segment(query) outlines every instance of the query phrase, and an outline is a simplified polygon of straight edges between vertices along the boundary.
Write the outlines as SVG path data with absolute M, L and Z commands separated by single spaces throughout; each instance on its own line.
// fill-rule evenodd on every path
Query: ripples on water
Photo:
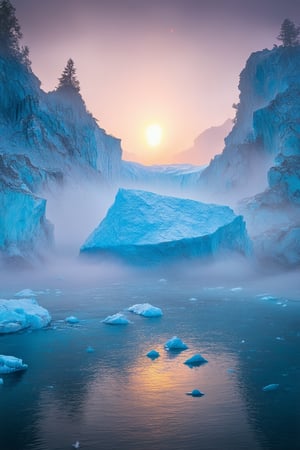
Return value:
M 49 309 L 54 319 L 49 329 L 0 337 L 1 353 L 21 357 L 29 366 L 27 373 L 4 376 L 4 385 L 0 387 L 0 450 L 60 450 L 70 448 L 78 440 L 82 449 L 96 450 L 139 449 L 179 450 L 188 449 L 222 450 L 263 449 L 290 450 L 299 448 L 300 398 L 300 304 L 295 301 L 263 300 L 256 295 L 263 292 L 247 289 L 234 289 L 234 285 L 205 288 L 203 283 L 162 280 L 150 278 L 113 282 L 102 281 L 92 287 L 71 287 L 59 279 L 48 293 L 38 297 L 39 303 Z M 163 309 L 163 318 L 148 319 L 127 313 L 133 324 L 125 326 L 110 326 L 100 323 L 106 316 L 123 310 L 133 304 L 148 302 Z M 163 344 L 175 334 L 190 346 L 188 350 L 175 354 L 164 351 Z M 190 368 L 182 363 L 195 353 L 200 353 L 210 362 L 200 367 Z M 69 315 L 76 315 L 80 320 L 79 325 L 67 325 L 62 320 Z M 162 355 L 153 362 L 144 355 L 154 347 Z M 279 390 L 271 392 L 263 392 L 262 387 L 271 383 L 280 383 Z M 194 398 L 185 394 L 197 388 L 206 394 L 200 398 Z M 0 295 L 7 298 L 17 292 L 8 289 Z M 85 350 L 92 346 L 95 351 L 90 353 Z

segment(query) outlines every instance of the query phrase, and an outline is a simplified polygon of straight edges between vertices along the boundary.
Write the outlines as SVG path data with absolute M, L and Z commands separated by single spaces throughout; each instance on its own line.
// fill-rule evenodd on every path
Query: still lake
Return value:
M 18 289 L 29 288 L 44 291 L 36 296 L 39 304 L 47 308 L 52 316 L 52 323 L 47 329 L 0 336 L 0 354 L 20 357 L 29 366 L 26 372 L 2 376 L 5 382 L 0 388 L 0 450 L 57 450 L 70 449 L 78 441 L 81 449 L 98 450 L 146 450 L 150 449 L 167 450 L 244 450 L 295 450 L 300 448 L 300 301 L 299 285 L 289 286 L 272 287 L 272 282 L 246 283 L 207 281 L 203 278 L 156 274 L 138 274 L 92 277 L 81 284 L 80 277 L 69 273 L 66 277 L 38 278 L 31 280 L 29 275 L 14 281 L 12 276 L 0 285 L 0 298 L 12 298 Z M 160 307 L 164 315 L 160 318 L 145 318 L 125 311 L 132 323 L 125 326 L 111 326 L 100 323 L 106 316 L 126 310 L 131 305 L 144 302 Z M 164 343 L 173 336 L 178 336 L 189 346 L 188 350 L 174 354 L 164 350 Z M 197 368 L 186 367 L 183 361 L 197 353 L 203 355 L 209 362 Z M 154 362 L 145 356 L 153 348 L 161 354 Z M 66 324 L 64 319 L 71 315 L 77 316 L 80 322 L 75 325 Z M 194 389 L 200 389 L 205 395 L 197 399 L 186 394 Z M 275 391 L 265 392 L 261 388 L 272 383 L 280 385 Z M 93 348 L 93 352 L 86 351 L 89 346 Z

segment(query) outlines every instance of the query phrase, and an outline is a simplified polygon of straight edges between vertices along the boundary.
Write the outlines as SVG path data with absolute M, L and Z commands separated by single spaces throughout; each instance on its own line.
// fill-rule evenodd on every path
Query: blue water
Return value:
M 24 332 L 0 337 L 0 353 L 19 357 L 30 366 L 26 372 L 4 376 L 4 385 L 0 387 L 0 450 L 68 450 L 78 440 L 82 449 L 97 450 L 139 449 L 180 450 L 186 449 L 237 450 L 279 449 L 292 450 L 300 448 L 300 305 L 296 295 L 278 296 L 277 300 L 262 300 L 261 295 L 271 292 L 263 290 L 263 284 L 257 287 L 234 284 L 206 286 L 203 280 L 165 279 L 145 276 L 107 280 L 103 277 L 84 285 L 59 278 L 51 280 L 48 285 L 37 280 L 30 285 L 18 284 L 2 287 L 1 298 L 10 298 L 19 288 L 49 289 L 46 294 L 38 294 L 38 302 L 51 312 L 53 320 L 49 328 L 32 332 Z M 126 326 L 111 326 L 103 324 L 101 320 L 134 304 L 145 302 L 161 307 L 164 313 L 163 317 L 150 319 L 127 313 L 133 323 Z M 163 349 L 164 343 L 174 335 L 179 336 L 190 348 L 178 354 L 171 354 Z M 196 353 L 200 353 L 209 361 L 205 365 L 192 369 L 182 363 Z M 144 355 L 151 349 L 159 350 L 161 356 L 153 362 Z M 80 320 L 79 325 L 67 325 L 63 319 L 70 315 L 76 315 Z M 271 383 L 279 383 L 279 390 L 263 393 L 262 387 Z M 200 399 L 185 395 L 194 389 L 199 389 L 206 394 Z M 85 350 L 89 345 L 96 351 L 90 353 Z

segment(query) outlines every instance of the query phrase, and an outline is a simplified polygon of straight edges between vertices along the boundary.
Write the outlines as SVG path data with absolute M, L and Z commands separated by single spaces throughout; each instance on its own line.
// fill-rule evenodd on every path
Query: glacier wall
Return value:
M 0 204 L 1 208 L 0 251 L 2 258 L 32 260 L 42 255 L 42 246 L 46 252 L 53 241 L 53 230 L 46 218 L 46 201 L 53 192 L 63 188 L 68 183 L 75 182 L 79 184 L 83 183 L 94 182 L 101 191 L 101 186 L 117 184 L 120 176 L 122 152 L 119 139 L 109 135 L 99 127 L 96 120 L 87 110 L 81 95 L 76 92 L 63 92 L 59 90 L 49 93 L 42 92 L 40 82 L 30 69 L 14 59 L 0 56 Z
M 21 189 L 6 187 L 5 190 L 1 189 L 0 196 L 0 209 L 2 213 L 0 216 L 0 259 L 5 260 L 9 259 L 17 262 L 28 261 L 32 262 L 45 256 L 47 250 L 50 246 L 53 238 L 53 229 L 50 223 L 46 220 L 45 215 L 46 201 L 33 195 L 29 192 Z
M 200 178 L 200 188 L 207 191 L 211 198 L 224 201 L 227 197 L 233 203 L 247 196 L 254 195 L 268 187 L 267 172 L 274 163 L 275 157 L 281 152 L 298 153 L 298 137 L 287 137 L 289 124 L 285 117 L 290 114 L 299 117 L 299 108 L 295 98 L 296 92 L 287 94 L 288 89 L 298 89 L 299 85 L 300 61 L 300 46 L 296 47 L 277 47 L 271 50 L 266 49 L 252 54 L 249 58 L 241 74 L 239 83 L 240 95 L 234 127 L 225 140 L 225 147 L 223 153 L 215 157 L 204 171 Z M 293 122 L 294 129 L 298 131 L 299 127 Z

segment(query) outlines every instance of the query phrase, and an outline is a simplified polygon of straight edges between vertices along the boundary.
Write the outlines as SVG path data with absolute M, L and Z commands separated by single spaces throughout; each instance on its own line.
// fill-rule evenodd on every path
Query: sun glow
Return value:
M 151 147 L 156 147 L 160 145 L 161 144 L 162 136 L 162 127 L 158 124 L 151 124 L 147 126 L 146 131 L 146 136 L 147 144 Z

